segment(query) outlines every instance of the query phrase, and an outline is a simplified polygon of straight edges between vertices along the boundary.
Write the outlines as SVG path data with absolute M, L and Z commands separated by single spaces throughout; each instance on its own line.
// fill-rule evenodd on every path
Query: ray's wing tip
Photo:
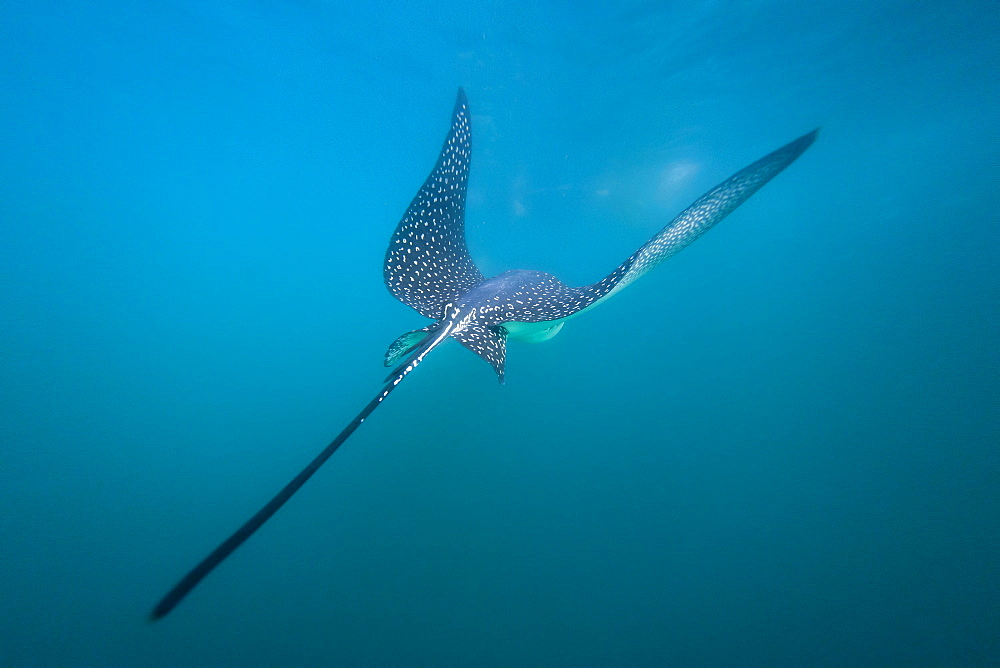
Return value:
M 466 107 L 468 106 L 468 102 L 464 87 L 459 86 L 457 92 L 455 105 L 457 109 L 464 106 Z
M 797 159 L 813 144 L 817 137 L 820 129 L 818 127 L 768 154 L 746 170 L 753 170 L 759 167 L 763 167 L 767 170 L 775 170 L 771 176 L 781 171 Z
M 798 157 L 814 143 L 817 138 L 821 128 L 818 127 L 794 140 L 785 146 L 784 150 Z

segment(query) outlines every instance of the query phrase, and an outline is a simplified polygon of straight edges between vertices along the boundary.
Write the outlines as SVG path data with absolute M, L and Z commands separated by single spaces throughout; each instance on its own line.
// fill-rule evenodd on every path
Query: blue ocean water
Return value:
M 858 665 L 966 665 L 1000 661 L 1000 241 L 997 2 L 411 2 L 7 2 L 0 7 L 0 663 L 7 665 Z M 310 460 L 380 387 L 382 353 L 395 336 L 428 322 L 386 293 L 380 271 L 387 238 L 436 158 L 458 85 L 470 96 L 474 138 L 467 227 L 470 249 L 485 273 L 540 268 L 578 286 L 601 278 L 701 193 L 752 161 L 819 124 L 821 137 L 804 156 L 698 243 L 542 345 L 510 345 L 504 388 L 487 365 L 453 343 L 434 352 L 292 501 L 166 619 L 150 625 L 147 612 L 171 585 Z

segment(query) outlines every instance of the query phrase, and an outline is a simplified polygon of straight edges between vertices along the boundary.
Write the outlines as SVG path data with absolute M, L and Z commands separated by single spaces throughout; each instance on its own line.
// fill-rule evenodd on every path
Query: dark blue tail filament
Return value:
M 150 620 L 155 621 L 168 614 L 211 572 L 228 557 L 279 510 L 348 438 L 389 394 L 398 383 L 390 382 L 382 389 L 321 453 L 317 456 L 274 497 L 236 531 L 193 568 L 159 601 L 150 614 Z

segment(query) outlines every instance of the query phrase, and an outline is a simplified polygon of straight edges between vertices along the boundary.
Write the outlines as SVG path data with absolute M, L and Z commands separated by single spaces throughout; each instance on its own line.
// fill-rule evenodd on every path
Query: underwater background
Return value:
M 6 2 L 0 11 L 0 663 L 4 665 L 817 665 L 965 665 L 1000 661 L 1000 237 L 998 2 L 465 2 Z M 436 350 L 283 510 L 160 623 L 146 621 L 151 607 L 175 581 L 273 495 L 341 429 L 381 386 L 383 351 L 401 333 L 429 323 L 387 294 L 380 268 L 389 235 L 436 159 L 458 86 L 466 88 L 473 116 L 473 153 L 466 228 L 471 252 L 487 276 L 517 267 L 549 271 L 575 286 L 602 278 L 695 198 L 742 167 L 818 125 L 821 137 L 800 159 L 696 244 L 542 345 L 511 344 L 502 388 L 489 366 L 453 342 Z

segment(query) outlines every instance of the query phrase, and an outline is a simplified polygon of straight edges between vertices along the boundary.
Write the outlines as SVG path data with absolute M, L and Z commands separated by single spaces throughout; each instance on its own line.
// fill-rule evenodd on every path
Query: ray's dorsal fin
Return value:
M 453 112 L 451 126 L 435 166 L 405 212 L 393 234 L 385 256 L 384 278 L 387 288 L 400 301 L 427 317 L 439 319 L 445 305 L 453 301 L 484 279 L 469 254 L 465 239 L 464 218 L 471 149 L 471 130 L 468 103 L 464 92 L 460 87 Z

